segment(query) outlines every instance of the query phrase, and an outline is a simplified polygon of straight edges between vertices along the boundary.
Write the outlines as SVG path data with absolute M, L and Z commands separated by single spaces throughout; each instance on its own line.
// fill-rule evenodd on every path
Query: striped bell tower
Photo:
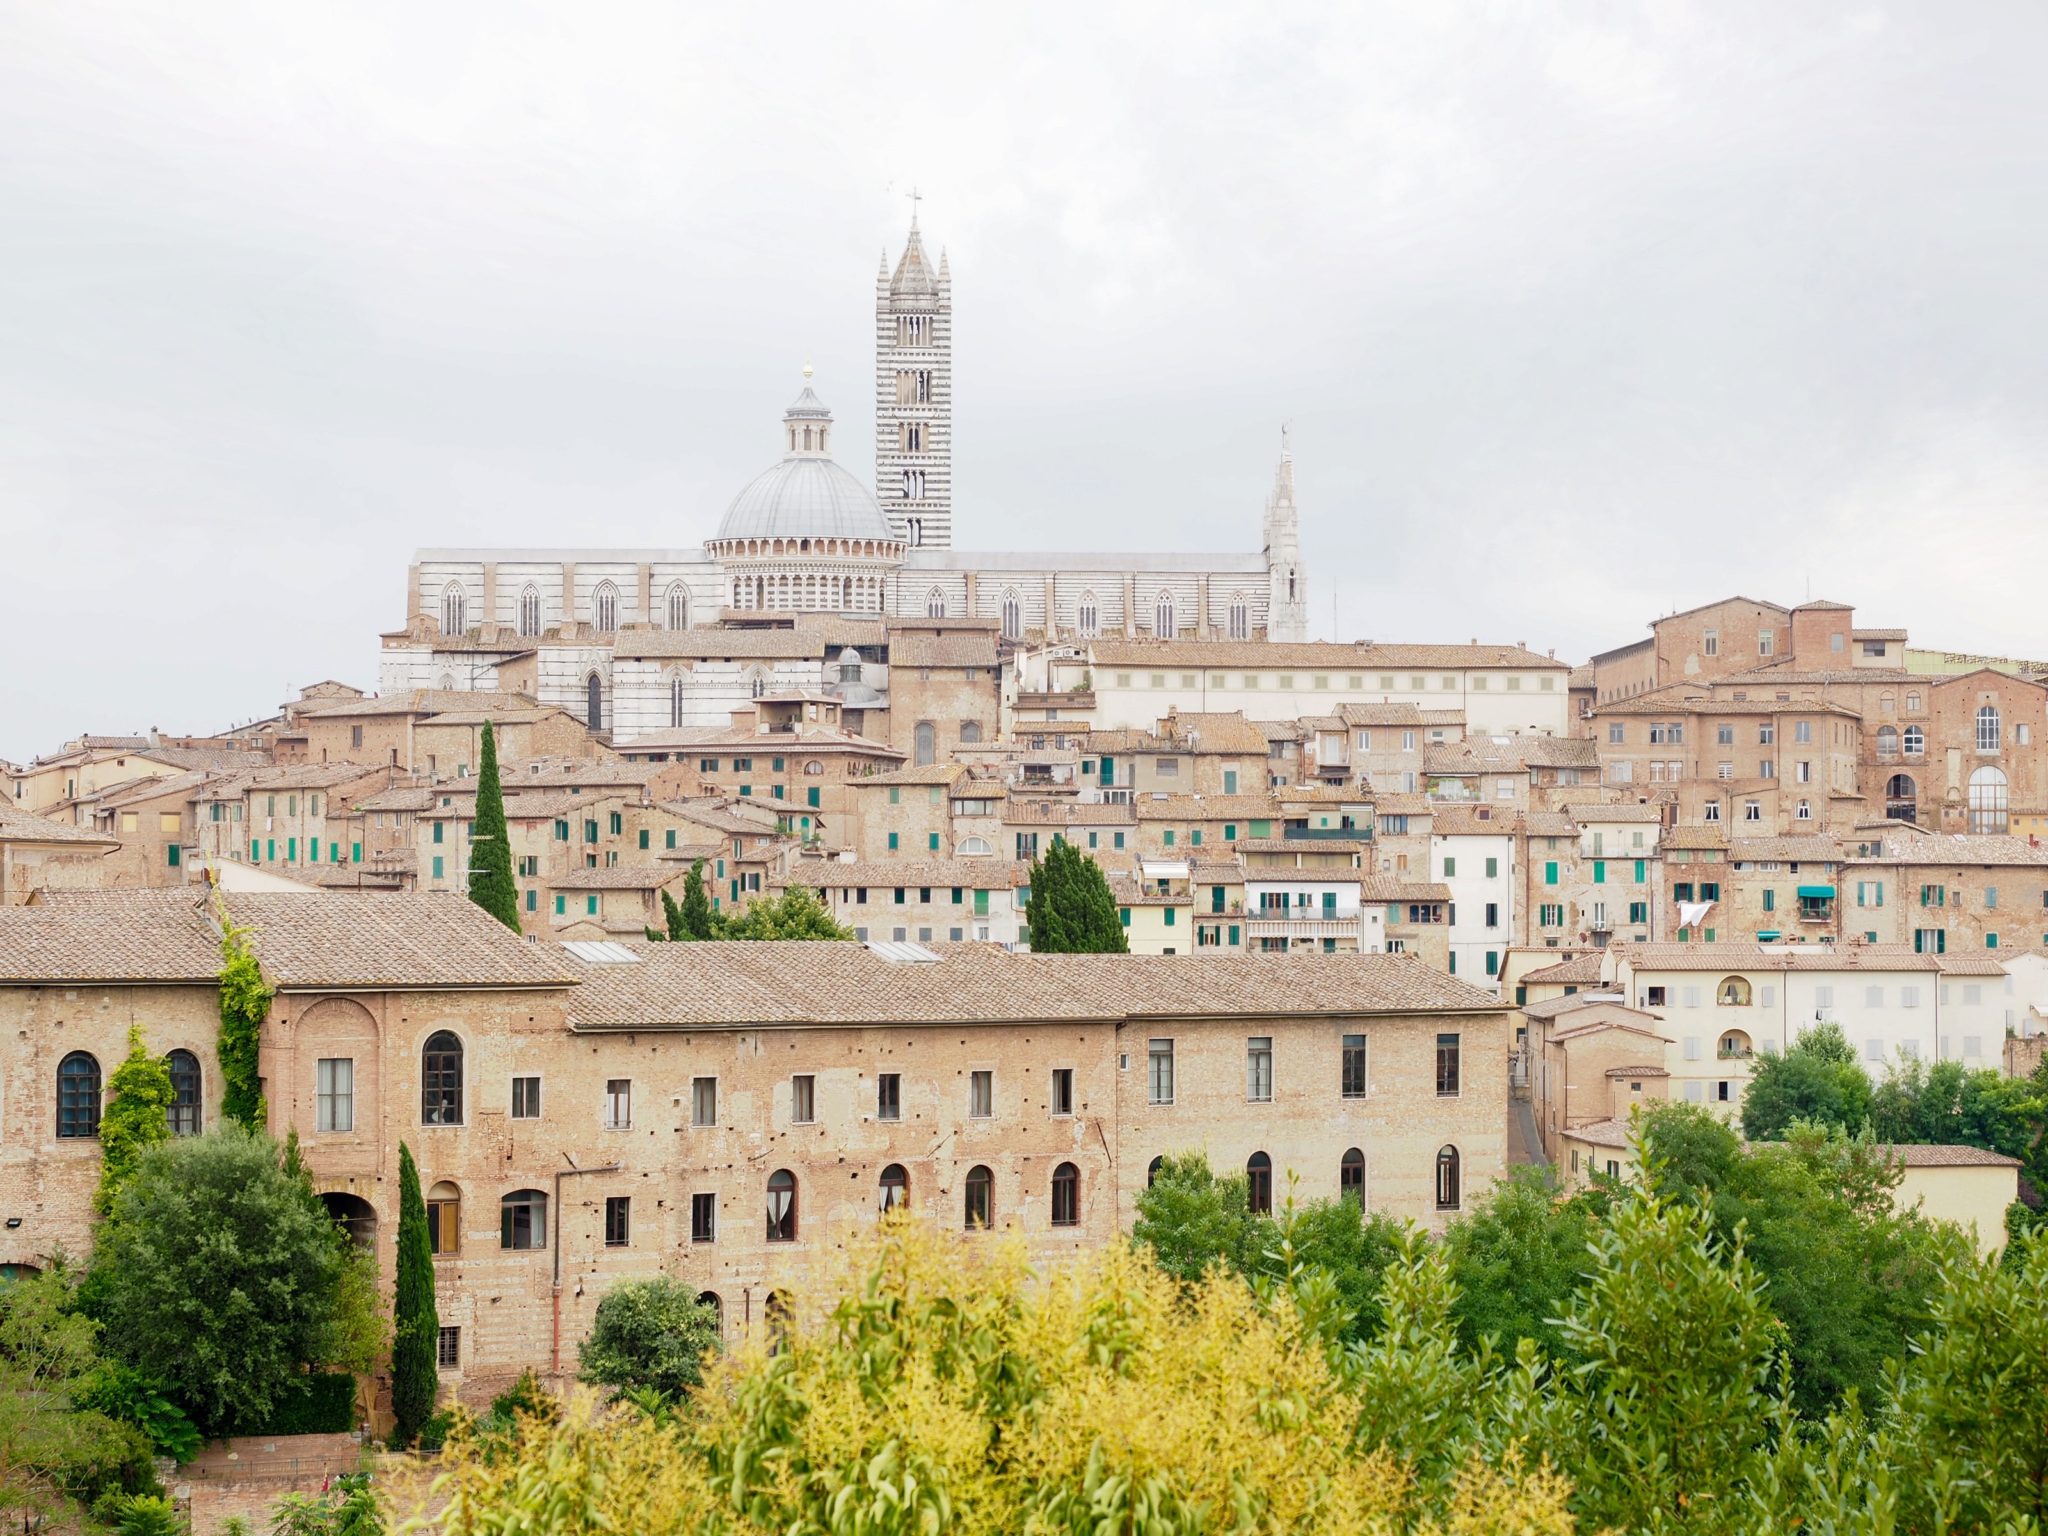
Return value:
M 951 454 L 951 299 L 949 267 L 943 250 L 935 272 L 922 246 L 913 192 L 913 213 L 905 249 L 892 274 L 884 251 L 876 289 L 876 495 L 897 536 L 911 547 L 952 547 Z

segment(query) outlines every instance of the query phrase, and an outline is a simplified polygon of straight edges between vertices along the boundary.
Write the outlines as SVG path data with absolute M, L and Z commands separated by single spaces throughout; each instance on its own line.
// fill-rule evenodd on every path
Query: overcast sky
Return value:
M 777 420 L 807 358 L 838 417 L 841 461 L 871 479 L 872 282 L 883 247 L 900 248 L 911 185 L 955 275 L 956 541 L 965 548 L 1255 549 L 1282 420 L 1292 420 L 1315 629 L 1346 638 L 1520 640 L 1573 658 L 1639 637 L 1654 614 L 1733 592 L 1785 602 L 1828 595 L 1924 644 L 2039 657 L 2048 492 L 2048 207 L 2048 10 L 2037 4 L 1355 5 L 1317 11 L 1238 6 L 462 5 L 0 0 L 0 755 L 24 758 L 81 731 L 208 731 L 271 711 L 301 683 L 331 676 L 375 687 L 378 632 L 402 623 L 407 555 L 418 544 L 697 545 L 740 485 L 777 456 Z

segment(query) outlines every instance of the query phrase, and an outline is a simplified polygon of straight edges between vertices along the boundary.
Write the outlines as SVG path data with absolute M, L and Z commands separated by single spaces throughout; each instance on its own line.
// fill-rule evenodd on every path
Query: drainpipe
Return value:
M 562 1240 L 563 1212 L 561 1196 L 562 1180 L 566 1177 L 607 1173 L 621 1171 L 622 1165 L 617 1163 L 586 1169 L 576 1167 L 572 1164 L 569 1168 L 554 1172 L 553 1229 L 551 1245 L 553 1252 L 551 1298 L 552 1320 L 551 1374 L 560 1376 L 562 1266 Z

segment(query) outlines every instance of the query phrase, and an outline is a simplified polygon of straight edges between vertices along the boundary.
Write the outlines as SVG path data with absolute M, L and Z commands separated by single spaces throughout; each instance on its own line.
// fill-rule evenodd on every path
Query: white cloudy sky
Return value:
M 0 590 L 9 654 L 0 672 L 0 755 L 24 757 L 81 730 L 207 730 L 269 711 L 298 684 L 330 675 L 374 685 L 377 632 L 401 621 L 406 555 L 417 544 L 695 544 L 776 448 L 775 421 L 807 357 L 841 419 L 842 460 L 868 474 L 871 279 L 920 184 L 927 237 L 950 248 L 956 280 L 958 541 L 983 547 L 1239 549 L 1253 544 L 1282 419 L 1293 421 L 1317 629 L 1351 638 L 1519 639 L 1575 657 L 1637 637 L 1651 614 L 1723 594 L 1837 597 L 1927 643 L 2038 656 L 2048 461 L 2045 307 L 2048 11 L 2030 4 L 1359 4 L 1346 7 L 314 3 L 0 0 Z

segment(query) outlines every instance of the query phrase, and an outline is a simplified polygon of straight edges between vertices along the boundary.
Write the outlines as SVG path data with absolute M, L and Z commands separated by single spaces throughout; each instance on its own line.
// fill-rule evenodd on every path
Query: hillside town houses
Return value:
M 246 927 L 274 997 L 262 1044 L 273 1128 L 296 1130 L 323 1200 L 390 1267 L 399 1140 L 415 1150 L 434 1214 L 445 1374 L 473 1397 L 534 1366 L 559 1377 L 608 1282 L 663 1271 L 689 1280 L 738 1336 L 821 1281 L 849 1231 L 904 1203 L 962 1230 L 1013 1229 L 1041 1261 L 1116 1237 L 1161 1156 L 1200 1149 L 1268 1206 L 1288 1182 L 1440 1229 L 1522 1156 L 1580 1180 L 1621 1166 L 1633 1106 L 1676 1099 L 1735 1119 L 1757 1056 L 1835 1022 L 1874 1077 L 1907 1061 L 2005 1064 L 2048 1018 L 2048 665 L 1920 649 L 1841 602 L 1727 599 L 1649 620 L 1648 635 L 1576 663 L 1518 641 L 1312 640 L 1292 445 L 1284 440 L 1255 551 L 1205 555 L 963 553 L 953 547 L 951 280 L 916 232 L 878 284 L 875 488 L 832 460 L 832 415 L 807 380 L 771 439 L 781 458 L 741 488 L 711 538 L 690 549 L 420 550 L 373 691 L 322 679 L 256 722 L 213 737 L 86 735 L 0 773 L 0 1007 L 9 1017 L 0 1266 L 39 1266 L 88 1242 L 98 1119 L 131 1020 L 173 1061 L 183 1131 L 219 1123 L 215 991 L 224 926 Z M 1101 866 L 1131 954 L 1030 955 L 1032 866 L 1062 842 Z M 695 878 L 719 913 L 808 887 L 853 941 L 652 943 Z M 484 727 L 496 743 L 518 899 L 516 934 L 468 902 Z

